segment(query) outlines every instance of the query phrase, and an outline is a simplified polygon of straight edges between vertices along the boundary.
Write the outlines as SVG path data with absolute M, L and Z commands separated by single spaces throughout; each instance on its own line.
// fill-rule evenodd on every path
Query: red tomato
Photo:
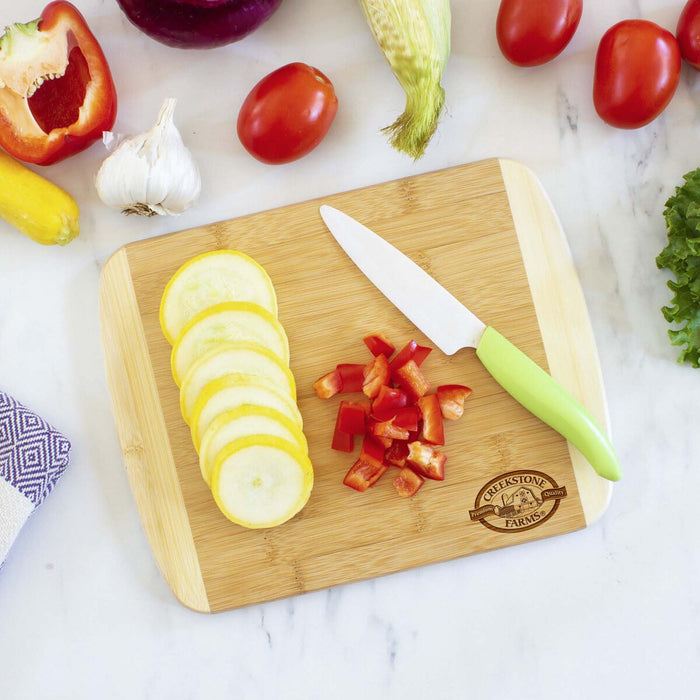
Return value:
M 501 50 L 506 59 L 518 66 L 533 66 L 542 64 L 551 60 L 564 50 L 576 31 L 582 14 L 582 0 L 502 0 L 499 9 L 496 28 L 497 39 Z
M 658 116 L 666 107 L 675 93 L 680 78 L 681 58 L 678 42 L 671 33 L 654 23 L 644 20 L 624 20 L 610 28 L 601 39 L 596 58 L 593 95 L 594 105 L 600 117 L 609 124 L 616 127 L 633 129 L 646 125 Z
M 326 134 L 336 114 L 338 101 L 332 84 L 328 78 L 315 68 L 302 63 L 292 63 L 282 67 L 263 78 L 252 90 L 242 105 L 238 118 L 237 129 L 239 138 L 244 147 L 256 158 L 264 163 L 277 164 L 291 162 L 307 154 L 319 144 Z
M 686 4 L 679 18 L 676 32 L 676 36 L 682 57 L 693 67 L 700 70 L 700 0 L 689 0 Z

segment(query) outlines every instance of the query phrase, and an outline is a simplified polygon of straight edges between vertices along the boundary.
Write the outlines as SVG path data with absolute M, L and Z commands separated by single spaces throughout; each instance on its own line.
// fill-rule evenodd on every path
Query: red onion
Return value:
M 131 22 L 151 37 L 162 43 L 179 48 L 211 48 L 234 42 L 244 37 L 265 22 L 281 4 L 282 0 L 116 0 Z

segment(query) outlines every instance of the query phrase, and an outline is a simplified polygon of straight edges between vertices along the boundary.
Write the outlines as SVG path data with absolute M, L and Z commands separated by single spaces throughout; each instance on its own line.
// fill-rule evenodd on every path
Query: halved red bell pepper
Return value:
M 442 385 L 437 388 L 437 394 L 443 419 L 454 420 L 459 418 L 463 415 L 465 399 L 472 393 L 471 388 L 461 385 Z
M 344 484 L 358 491 L 364 492 L 377 481 L 388 468 L 388 466 L 381 463 L 379 464 L 366 460 L 361 456 L 353 465 L 347 473 L 343 481 Z
M 433 394 L 421 397 L 418 401 L 418 406 L 422 415 L 422 422 L 421 435 L 422 439 L 433 444 L 441 445 L 445 445 L 444 432 L 440 404 L 437 395 Z
M 424 479 L 410 468 L 406 467 L 405 466 L 393 481 L 393 485 L 400 496 L 405 497 L 411 497 L 417 492 L 424 483 Z
M 395 346 L 389 341 L 383 333 L 376 333 L 363 338 L 363 341 L 374 356 L 378 356 L 380 354 L 384 354 L 389 359 L 395 350 Z
M 0 43 L 0 146 L 17 159 L 41 165 L 49 165 L 85 149 L 112 128 L 116 117 L 117 103 L 116 92 L 109 67 L 100 46 L 79 11 L 70 2 L 59 1 L 48 4 L 40 18 L 30 23 L 9 25 Z

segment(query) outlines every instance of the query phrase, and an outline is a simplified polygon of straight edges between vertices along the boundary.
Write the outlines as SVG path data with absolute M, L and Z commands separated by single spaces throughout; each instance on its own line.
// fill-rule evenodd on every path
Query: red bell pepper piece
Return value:
M 387 421 L 374 423 L 370 425 L 370 430 L 373 436 L 377 438 L 388 438 L 392 440 L 407 440 L 409 435 L 409 430 L 395 425 L 392 419 Z
M 366 431 L 366 422 L 370 412 L 370 405 L 369 401 L 355 402 L 345 401 L 341 401 L 338 416 L 339 428 L 342 432 L 354 435 L 364 435 Z
M 364 460 L 378 464 L 382 464 L 384 461 L 386 447 L 376 438 L 372 435 L 368 433 L 364 438 L 362 444 L 360 458 Z
M 433 394 L 421 397 L 418 401 L 418 406 L 422 415 L 422 422 L 421 435 L 422 439 L 433 444 L 441 445 L 445 445 L 444 431 L 439 400 L 436 394 Z
M 48 4 L 39 19 L 29 23 L 9 25 L 0 43 L 0 146 L 17 159 L 41 165 L 49 165 L 85 149 L 112 128 L 116 117 L 117 101 L 115 88 L 107 61 L 98 43 L 79 11 L 70 2 L 59 1 Z
M 363 338 L 364 343 L 366 344 L 372 355 L 377 356 L 383 353 L 388 360 L 395 351 L 395 346 L 389 341 L 383 333 L 376 333 Z
M 343 382 L 340 374 L 336 369 L 320 378 L 312 385 L 318 397 L 322 399 L 326 399 L 330 398 L 343 390 Z
M 414 360 L 419 367 L 431 352 L 433 348 L 418 345 L 415 340 L 410 340 L 399 352 L 390 363 L 390 369 L 393 375 L 397 369 L 405 364 L 410 360 Z
M 403 468 L 406 464 L 407 459 L 409 452 L 408 444 L 404 441 L 393 441 L 391 447 L 386 451 L 384 459 L 386 463 L 398 467 Z
M 377 481 L 388 468 L 383 462 L 378 464 L 374 462 L 366 460 L 361 456 L 353 465 L 347 473 L 343 481 L 344 484 L 358 491 L 363 492 Z
M 376 397 L 379 392 L 381 386 L 389 384 L 390 377 L 389 366 L 386 356 L 380 354 L 369 364 L 365 367 L 364 374 L 364 383 L 362 389 L 366 396 L 372 398 Z
M 432 348 L 418 345 L 411 359 L 413 359 L 419 367 L 420 367 L 429 354 L 432 352 Z
M 411 497 L 417 492 L 424 483 L 424 479 L 410 468 L 406 467 L 405 466 L 393 481 L 393 485 L 400 496 L 405 497 Z
M 363 391 L 364 373 L 366 366 L 363 364 L 346 364 L 338 364 L 336 368 L 340 374 L 343 384 L 342 393 L 358 393 Z
M 416 406 L 406 406 L 408 407 L 398 409 L 394 418 L 394 424 L 399 427 L 404 428 L 411 432 L 418 430 L 418 425 L 420 417 L 420 409 Z
M 446 455 L 435 449 L 432 445 L 418 441 L 408 443 L 409 453 L 407 459 L 408 465 L 426 477 L 435 480 L 444 480 L 444 468 L 446 460 Z
M 417 342 L 414 340 L 410 340 L 398 353 L 393 359 L 390 364 L 390 369 L 392 374 L 400 367 L 413 358 L 414 355 L 418 346 Z
M 341 430 L 340 425 L 341 413 L 339 409 L 337 416 L 331 445 L 332 449 L 344 452 L 352 452 L 354 447 L 354 436 Z
M 462 385 L 442 385 L 437 388 L 437 394 L 443 419 L 454 420 L 459 418 L 463 415 L 465 399 L 473 392 L 470 388 Z
M 379 421 L 384 421 L 389 420 L 397 414 L 397 410 L 406 406 L 408 402 L 408 398 L 405 392 L 399 389 L 395 389 L 382 385 L 372 403 L 372 415 Z
M 431 386 L 414 360 L 410 360 L 394 372 L 394 379 L 406 392 L 411 399 L 416 400 L 425 395 Z

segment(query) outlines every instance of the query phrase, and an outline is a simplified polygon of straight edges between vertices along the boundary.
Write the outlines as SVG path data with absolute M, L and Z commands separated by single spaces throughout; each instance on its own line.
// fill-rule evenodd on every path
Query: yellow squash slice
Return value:
M 232 250 L 216 250 L 193 258 L 179 268 L 166 286 L 161 300 L 160 321 L 162 329 L 169 342 L 173 344 L 189 320 L 205 309 L 219 303 L 229 301 L 256 303 L 277 317 L 277 302 L 274 288 L 267 272 L 254 260 L 241 252 Z
M 244 375 L 261 378 L 282 392 L 288 394 L 296 401 L 296 388 L 294 379 L 289 367 L 279 360 L 277 356 L 268 349 L 255 343 L 243 342 L 228 342 L 219 344 L 194 363 L 183 380 L 180 390 L 181 411 L 185 421 L 189 423 L 193 407 L 204 387 L 212 381 L 229 374 Z
M 212 492 L 219 508 L 228 519 L 244 527 L 257 529 L 277 526 L 289 520 L 301 510 L 308 501 L 313 484 L 313 469 L 308 457 L 293 443 L 275 436 L 257 435 L 234 440 L 217 457 L 212 470 L 211 481 Z
M 219 344 L 226 342 L 253 342 L 269 349 L 285 364 L 289 364 L 289 348 L 286 334 L 276 317 L 259 305 L 248 302 L 224 302 L 203 310 L 186 324 L 172 349 L 171 366 L 174 379 L 179 386 L 187 372 L 196 361 Z
M 270 435 L 279 437 L 294 443 L 306 454 L 309 452 L 304 434 L 290 418 L 279 411 L 261 406 L 245 405 L 218 415 L 211 423 L 203 435 L 199 449 L 200 467 L 205 483 L 210 484 L 211 469 L 219 452 L 236 439 L 253 435 Z
M 199 452 L 202 438 L 211 424 L 219 415 L 244 405 L 261 406 L 279 411 L 290 419 L 300 431 L 303 424 L 301 414 L 294 400 L 287 394 L 277 390 L 258 378 L 235 375 L 227 375 L 211 382 L 203 389 L 192 410 L 190 426 L 194 446 Z

